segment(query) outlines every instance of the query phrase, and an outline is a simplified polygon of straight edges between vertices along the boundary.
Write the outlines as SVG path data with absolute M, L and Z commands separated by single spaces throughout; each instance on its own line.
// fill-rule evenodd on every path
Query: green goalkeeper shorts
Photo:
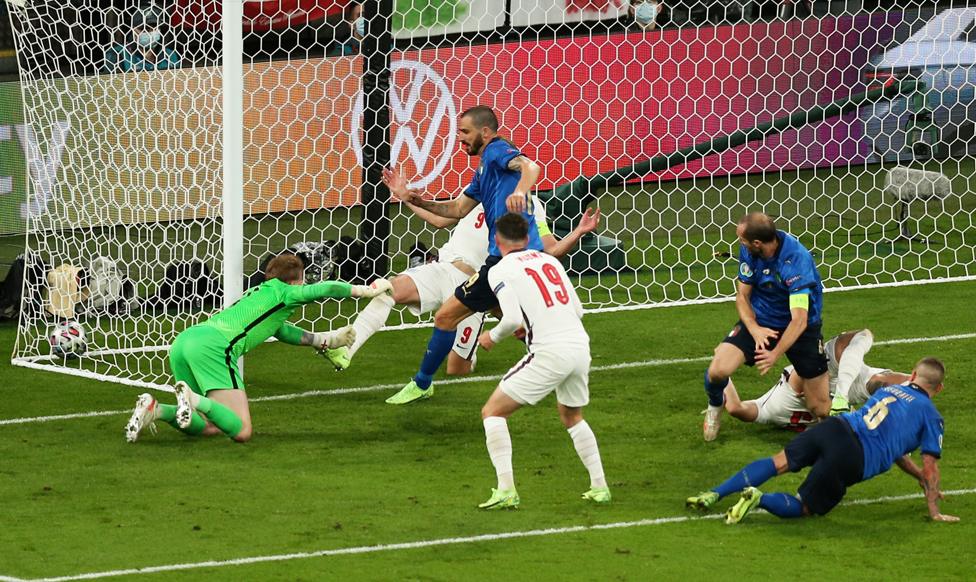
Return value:
M 171 370 L 176 380 L 185 382 L 194 392 L 203 395 L 212 390 L 225 389 L 244 389 L 244 382 L 237 368 L 236 358 L 230 355 L 228 342 L 218 330 L 208 326 L 197 325 L 189 328 L 179 334 L 170 349 L 169 356 Z

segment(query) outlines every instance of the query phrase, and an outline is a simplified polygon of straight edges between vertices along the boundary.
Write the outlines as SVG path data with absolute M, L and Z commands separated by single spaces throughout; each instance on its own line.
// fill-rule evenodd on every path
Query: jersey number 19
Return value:
M 546 307 L 551 307 L 554 305 L 553 296 L 549 291 L 550 286 L 555 288 L 555 300 L 562 304 L 568 304 L 570 299 L 567 290 L 559 272 L 552 264 L 543 264 L 542 271 L 548 281 L 548 285 L 535 269 L 525 268 L 525 273 L 533 279 L 539 289 Z

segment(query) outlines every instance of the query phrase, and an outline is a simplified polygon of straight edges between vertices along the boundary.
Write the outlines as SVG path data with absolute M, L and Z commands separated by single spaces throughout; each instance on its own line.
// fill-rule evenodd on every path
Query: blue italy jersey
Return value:
M 521 172 L 511 170 L 507 167 L 510 161 L 521 154 L 517 148 L 501 138 L 495 137 L 485 148 L 481 155 L 481 162 L 470 184 L 464 193 L 470 197 L 482 203 L 489 232 L 489 254 L 497 257 L 501 256 L 494 239 L 495 231 L 495 221 L 508 212 L 505 204 L 507 197 L 513 193 L 517 184 L 521 177 Z M 533 250 L 544 250 L 534 217 L 528 212 L 522 212 L 529 224 L 529 243 L 527 248 Z
M 775 329 L 785 329 L 792 319 L 790 307 L 790 296 L 796 294 L 809 294 L 808 324 L 815 325 L 821 322 L 823 286 L 811 254 L 795 237 L 779 230 L 777 234 L 780 243 L 775 255 L 768 259 L 752 256 L 744 246 L 740 245 L 738 280 L 753 287 L 750 301 L 759 325 Z
M 864 452 L 864 481 L 886 471 L 897 459 L 919 448 L 922 453 L 940 457 L 943 437 L 943 420 L 927 393 L 914 385 L 895 385 L 881 388 L 857 411 L 841 414 L 842 418 L 850 425 L 860 441 Z

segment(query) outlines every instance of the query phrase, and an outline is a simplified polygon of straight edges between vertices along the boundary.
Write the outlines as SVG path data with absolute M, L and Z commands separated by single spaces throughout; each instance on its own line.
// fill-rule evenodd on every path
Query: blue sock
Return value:
M 729 381 L 728 378 L 722 380 L 718 382 L 712 382 L 709 378 L 707 368 L 704 375 L 704 383 L 705 391 L 708 396 L 709 404 L 712 406 L 722 406 L 724 403 L 724 390 Z
M 760 499 L 759 506 L 772 514 L 782 518 L 795 518 L 803 516 L 803 505 L 800 499 L 792 495 L 785 493 L 764 493 Z
M 456 330 L 447 331 L 435 328 L 429 342 L 418 372 L 413 379 L 419 387 L 424 390 L 428 389 L 432 382 L 432 378 L 448 355 L 452 348 L 455 340 Z
M 737 493 L 748 487 L 759 487 L 768 480 L 777 475 L 777 472 L 772 458 L 765 458 L 751 463 L 720 485 L 712 489 L 722 497 Z

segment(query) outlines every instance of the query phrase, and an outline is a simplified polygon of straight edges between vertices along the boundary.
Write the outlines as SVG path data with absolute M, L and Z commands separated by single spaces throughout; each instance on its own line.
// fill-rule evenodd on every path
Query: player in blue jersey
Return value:
M 498 120 L 491 107 L 479 106 L 464 111 L 459 119 L 458 134 L 462 149 L 471 157 L 480 157 L 480 163 L 463 194 L 447 202 L 426 201 L 419 192 L 408 188 L 406 179 L 393 169 L 384 170 L 384 182 L 398 198 L 441 217 L 457 219 L 464 217 L 480 203 L 483 207 L 488 231 L 489 256 L 478 273 L 456 289 L 455 295 L 443 303 L 434 316 L 435 328 L 418 371 L 411 382 L 385 402 L 392 404 L 404 404 L 428 398 L 433 394 L 432 378 L 453 347 L 458 324 L 475 312 L 485 312 L 497 308 L 498 302 L 488 282 L 488 271 L 502 259 L 494 237 L 496 220 L 511 210 L 522 214 L 529 223 L 528 250 L 543 250 L 536 222 L 530 218 L 529 195 L 541 172 L 539 165 L 525 157 L 514 145 L 498 135 Z
M 849 486 L 865 481 L 888 470 L 893 463 L 919 482 L 924 490 L 931 520 L 945 522 L 958 521 L 957 517 L 941 513 L 937 504 L 941 498 L 938 460 L 941 456 L 943 435 L 943 419 L 930 399 L 942 391 L 945 372 L 944 364 L 936 358 L 924 358 L 917 363 L 908 382 L 879 388 L 859 410 L 829 418 L 796 437 L 775 456 L 755 461 L 712 490 L 687 499 L 686 506 L 705 510 L 725 496 L 741 491 L 742 497 L 727 513 L 726 523 L 738 523 L 754 508 L 759 507 L 779 517 L 788 518 L 827 514 L 840 502 Z M 762 493 L 757 487 L 773 477 L 788 472 L 797 472 L 806 467 L 812 467 L 796 496 L 786 493 Z M 921 450 L 923 468 L 918 467 L 908 455 L 917 448 Z
M 800 378 L 801 390 L 810 411 L 819 418 L 827 416 L 830 410 L 828 362 L 823 349 L 821 319 L 823 286 L 811 254 L 795 237 L 778 230 L 772 218 L 760 212 L 752 212 L 741 218 L 737 226 L 740 250 L 736 306 L 740 319 L 724 340 L 716 347 L 714 357 L 705 373 L 704 383 L 709 402 L 703 426 L 703 436 L 706 441 L 714 440 L 718 434 L 725 389 L 732 374 L 743 364 L 754 365 L 765 375 L 785 353 Z

